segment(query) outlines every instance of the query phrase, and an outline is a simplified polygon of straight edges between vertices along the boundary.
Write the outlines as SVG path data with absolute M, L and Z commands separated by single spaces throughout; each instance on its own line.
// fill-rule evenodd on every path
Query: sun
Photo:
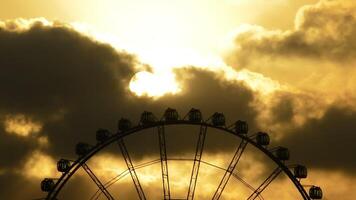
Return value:
M 181 89 L 176 81 L 173 73 L 165 72 L 157 73 L 153 73 L 145 71 L 141 71 L 143 72 L 138 72 L 131 80 L 129 86 L 130 90 L 139 96 L 146 96 L 156 98 L 162 97 L 163 95 L 170 94 L 175 94 L 181 91 Z

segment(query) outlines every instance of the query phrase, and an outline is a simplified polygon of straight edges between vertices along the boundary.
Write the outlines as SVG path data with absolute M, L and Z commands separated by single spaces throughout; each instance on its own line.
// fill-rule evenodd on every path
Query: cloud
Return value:
M 340 170 L 350 175 L 354 175 L 355 164 L 348 153 L 356 151 L 350 142 L 356 138 L 354 125 L 355 105 L 355 64 L 356 28 L 355 3 L 351 1 L 330 1 L 322 0 L 315 4 L 302 7 L 297 14 L 295 20 L 295 28 L 291 30 L 271 30 L 255 25 L 244 25 L 238 28 L 234 36 L 232 51 L 228 52 L 226 60 L 230 65 L 239 68 L 245 68 L 260 73 L 275 80 L 288 87 L 269 96 L 257 99 L 255 106 L 258 111 L 257 120 L 259 125 L 265 130 L 269 130 L 278 139 L 278 143 L 290 147 L 293 160 L 304 163 L 312 168 L 326 169 L 335 171 Z
M 283 135 L 287 134 L 288 130 L 292 130 L 296 128 L 300 127 L 310 120 L 316 119 L 320 119 L 325 113 L 328 108 L 329 108 L 333 101 L 330 102 L 325 100 L 325 96 L 321 95 L 319 96 L 314 93 L 307 92 L 303 91 L 296 91 L 292 89 L 286 89 L 277 91 L 270 95 L 266 96 L 260 96 L 256 98 L 253 104 L 258 113 L 255 120 L 256 120 L 259 127 L 263 130 L 267 130 L 271 132 L 275 137 L 279 138 Z
M 68 26 L 58 24 L 52 25 L 42 20 L 19 20 L 24 23 L 16 21 L 1 22 L 0 29 L 0 115 L 0 155 L 1 159 L 0 163 L 1 169 L 7 172 L 1 176 L 2 184 L 9 181 L 9 188 L 13 183 L 12 174 L 26 182 L 29 178 L 15 172 L 23 169 L 23 174 L 30 174 L 28 160 L 33 156 L 33 152 L 44 151 L 52 158 L 64 153 L 73 152 L 74 144 L 88 133 L 87 126 L 92 133 L 100 126 L 104 126 L 103 121 L 112 122 L 117 120 L 116 116 L 111 115 L 111 119 L 106 115 L 118 111 L 128 91 L 127 85 L 134 74 L 134 66 L 136 62 L 134 56 L 115 50 L 107 44 L 102 44 L 78 33 Z M 0 192 L 3 199 L 9 199 L 13 195 L 8 188 Z M 93 124 L 92 128 L 87 124 Z M 35 188 L 39 188 L 37 182 Z M 26 168 L 22 168 L 25 164 Z
M 37 133 L 42 129 L 42 125 L 38 123 L 34 122 L 30 119 L 28 119 L 23 115 L 17 115 L 13 116 L 8 116 L 4 117 L 6 118 L 4 122 L 5 130 L 8 133 L 12 134 L 16 134 L 20 136 L 29 136 L 30 134 Z
M 290 131 L 287 135 L 281 142 L 290 148 L 294 159 L 305 163 L 309 166 L 314 168 L 346 171 L 354 175 L 356 164 L 353 154 L 356 150 L 355 145 L 352 144 L 356 137 L 356 127 L 355 123 L 356 117 L 356 112 L 351 110 L 347 107 L 342 106 L 342 104 L 329 107 L 323 117 L 319 119 L 310 120 L 300 127 Z
M 0 114 L 4 116 L 11 115 L 22 115 L 37 121 L 43 125 L 41 134 L 49 134 L 52 138 L 56 133 L 47 133 L 51 123 L 61 121 L 65 115 L 75 113 L 85 114 L 85 110 L 94 111 L 99 104 L 109 110 L 121 101 L 110 100 L 108 97 L 118 98 L 128 91 L 124 83 L 128 83 L 133 73 L 134 58 L 123 52 L 119 53 L 109 46 L 91 40 L 66 27 L 50 27 L 44 26 L 39 22 L 35 22 L 32 27 L 26 31 L 14 32 L 3 28 L 0 32 L 1 48 L 0 53 L 1 59 L 0 63 L 1 67 L 0 77 L 3 83 L 0 87 L 2 92 L 0 101 L 1 109 Z M 57 137 L 64 137 L 63 133 Z
M 56 170 L 56 163 L 53 159 L 53 158 L 39 151 L 34 151 L 33 153 L 32 151 L 30 158 L 27 159 L 22 169 L 17 173 L 19 173 L 25 176 L 30 179 L 36 179 L 39 181 L 43 179 L 43 175 L 47 177 L 57 176 L 61 174 Z
M 356 45 L 356 14 L 355 16 L 356 7 L 351 4 L 342 3 L 342 1 L 331 1 L 321 0 L 318 4 L 305 6 L 300 9 L 295 20 L 295 29 L 286 31 L 278 30 L 268 30 L 262 27 L 255 25 L 245 25 L 240 27 L 236 33 L 235 42 L 235 52 L 229 57 L 242 67 L 248 65 L 249 59 L 256 56 L 271 57 L 292 57 L 329 60 L 338 62 L 348 60 L 354 60 L 356 53 L 355 49 Z
M 269 29 L 256 25 L 247 24 L 239 26 L 234 33 L 231 45 L 224 54 L 225 61 L 236 69 L 247 69 L 254 72 L 261 73 L 265 76 L 279 82 L 283 85 L 287 85 L 292 86 L 300 90 L 307 91 L 325 96 L 326 100 L 329 101 L 356 96 L 355 89 L 355 83 L 356 70 L 355 66 L 356 44 L 356 14 L 356 5 L 351 1 L 332 1 L 322 0 L 315 4 L 301 7 L 295 17 L 295 27 L 289 30 Z

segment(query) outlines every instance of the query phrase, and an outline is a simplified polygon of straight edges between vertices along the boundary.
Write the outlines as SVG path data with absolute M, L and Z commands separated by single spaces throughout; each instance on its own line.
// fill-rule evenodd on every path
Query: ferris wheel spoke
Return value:
M 120 180 L 125 177 L 130 173 L 128 168 L 122 172 L 114 177 L 104 184 L 105 187 L 108 188 Z M 160 159 L 156 159 L 151 161 L 139 164 L 135 166 L 134 167 L 135 170 L 138 169 L 146 167 L 157 163 L 160 162 Z M 93 195 L 89 200 L 98 199 L 102 193 L 100 193 L 100 189 L 98 189 Z
M 109 200 L 114 200 L 113 196 L 112 196 L 106 188 L 97 177 L 94 173 L 89 167 L 86 163 L 84 163 L 81 165 L 83 169 L 87 172 L 90 177 L 101 191 L 107 198 Z
M 124 171 L 118 175 L 114 177 L 104 184 L 105 188 L 108 188 L 115 183 L 126 176 L 129 172 L 129 170 L 128 169 Z M 95 199 L 99 199 L 99 197 L 100 197 L 102 193 L 99 192 L 102 190 L 98 189 L 92 196 L 90 199 L 91 200 Z
M 195 156 L 194 160 L 193 167 L 191 175 L 190 182 L 188 189 L 187 200 L 191 200 L 195 198 L 194 197 L 195 189 L 199 172 L 199 169 L 203 152 L 206 134 L 207 130 L 207 126 L 205 125 L 201 125 L 198 139 L 197 143 Z
M 161 166 L 162 176 L 163 190 L 164 196 L 164 200 L 170 199 L 170 191 L 169 178 L 168 169 L 167 156 L 166 145 L 165 134 L 165 130 L 163 125 L 157 127 L 158 129 L 159 144 L 160 154 Z
M 125 144 L 123 139 L 118 140 L 118 142 L 119 146 L 126 163 L 127 167 L 129 171 L 137 192 L 140 200 L 145 200 L 146 198 L 143 190 L 137 175 L 128 151 Z
M 246 140 L 242 140 L 239 145 L 229 165 L 229 166 L 226 170 L 222 179 L 221 180 L 219 185 L 212 199 L 214 200 L 218 200 L 220 197 L 231 176 L 245 149 L 248 143 Z
M 236 173 L 232 173 L 232 176 L 243 184 L 252 191 L 255 191 L 255 188 L 245 181 L 243 178 L 239 177 Z M 201 164 L 202 163 L 215 168 L 221 170 L 226 171 L 226 169 L 213 164 L 205 161 L 201 160 Z M 263 199 L 262 195 L 259 195 L 259 199 L 263 200 Z
M 252 191 L 253 191 L 257 190 L 243 179 L 236 174 L 237 173 L 232 173 L 233 177 L 235 178 L 243 184 Z M 258 195 L 257 195 L 260 200 L 263 200 L 264 199 L 262 195 L 260 194 Z
M 262 183 L 247 199 L 248 200 L 253 200 L 257 198 L 270 184 L 274 180 L 275 180 L 282 171 L 283 170 L 279 167 L 277 167 Z

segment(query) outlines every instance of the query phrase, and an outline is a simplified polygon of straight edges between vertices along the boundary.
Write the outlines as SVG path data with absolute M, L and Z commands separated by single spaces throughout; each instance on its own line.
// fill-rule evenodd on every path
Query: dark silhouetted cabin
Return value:
M 212 124 L 215 126 L 224 126 L 225 124 L 225 115 L 224 117 L 223 113 L 219 113 L 217 112 L 213 114 L 212 119 Z
M 164 114 L 164 119 L 167 121 L 174 121 L 178 120 L 179 116 L 177 111 L 176 110 L 171 108 L 167 108 L 167 109 Z
M 262 145 L 260 146 L 265 146 L 269 145 L 270 141 L 270 138 L 268 134 L 264 132 L 258 132 L 256 136 L 256 140 L 257 144 Z
M 307 169 L 306 167 L 301 165 L 298 165 L 294 167 L 294 176 L 297 178 L 306 178 L 307 176 Z
M 235 122 L 235 132 L 238 134 L 247 134 L 248 132 L 248 123 L 244 121 L 239 120 Z
M 202 120 L 202 114 L 200 110 L 192 108 L 189 112 L 188 114 L 188 118 L 190 122 L 201 122 Z
M 70 161 L 65 159 L 60 159 L 57 163 L 57 169 L 58 171 L 63 173 L 68 171 L 70 169 L 71 165 Z
M 45 178 L 41 183 L 41 190 L 45 192 L 49 192 L 52 191 L 55 185 L 55 184 L 54 180 L 49 178 Z
M 140 122 L 144 125 L 151 124 L 155 122 L 156 121 L 155 117 L 152 112 L 144 111 L 141 115 L 141 117 Z
M 312 186 L 309 190 L 309 195 L 311 199 L 322 199 L 323 194 L 321 188 L 316 186 Z

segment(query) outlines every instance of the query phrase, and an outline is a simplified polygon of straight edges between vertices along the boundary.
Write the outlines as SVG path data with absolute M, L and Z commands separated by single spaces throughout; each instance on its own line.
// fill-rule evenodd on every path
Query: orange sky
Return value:
M 172 105 L 184 110 L 196 106 L 210 111 L 221 109 L 229 117 L 247 118 L 251 124 L 253 131 L 264 130 L 269 132 L 276 145 L 280 143 L 290 145 L 295 154 L 296 162 L 310 164 L 310 175 L 306 183 L 321 185 L 325 193 L 325 199 L 339 199 L 352 200 L 356 193 L 342 197 L 346 188 L 353 190 L 356 163 L 348 154 L 337 156 L 345 152 L 356 152 L 350 143 L 355 140 L 356 98 L 356 4 L 351 0 L 193 0 L 129 0 L 80 0 L 76 1 L 60 0 L 0 0 L 0 69 L 1 89 L 0 100 L 0 147 L 6 149 L 13 145 L 20 149 L 4 155 L 4 160 L 18 160 L 0 162 L 0 183 L 14 176 L 30 182 L 25 196 L 36 197 L 42 193 L 33 190 L 44 176 L 57 176 L 55 162 L 61 154 L 69 155 L 63 144 L 73 138 L 69 143 L 73 144 L 79 140 L 88 140 L 89 136 L 81 132 L 90 128 L 114 124 L 113 120 L 125 114 L 135 118 L 145 109 L 159 112 Z M 103 153 L 93 165 L 105 177 L 119 172 L 117 168 L 106 169 L 103 163 L 111 164 L 119 159 L 115 155 Z M 212 150 L 206 157 L 222 164 L 228 160 L 227 152 Z M 268 165 L 246 159 L 246 166 L 255 165 L 247 168 L 246 176 L 257 170 L 263 171 Z M 156 190 L 160 183 L 146 168 L 140 174 Z M 189 166 L 173 163 L 174 176 L 180 177 L 189 170 Z M 177 178 L 175 185 L 178 196 L 185 192 L 185 182 Z M 15 194 L 12 188 L 2 198 L 21 199 L 23 194 Z M 287 187 L 286 192 L 280 193 L 286 199 L 295 199 L 292 187 Z M 225 199 L 235 199 L 234 185 L 227 189 Z M 274 186 L 275 191 L 288 182 L 281 177 Z M 80 184 L 86 177 L 80 173 L 74 182 Z M 265 194 L 270 199 L 276 199 L 272 189 Z M 217 181 L 206 175 L 204 182 Z M 217 174 L 206 168 L 203 174 Z M 76 124 L 87 127 L 80 130 Z M 209 190 L 213 191 L 214 186 L 208 185 Z M 251 178 L 253 183 L 260 178 Z M 216 146 L 224 146 L 226 141 Z M 13 188 L 18 183 L 11 182 Z

